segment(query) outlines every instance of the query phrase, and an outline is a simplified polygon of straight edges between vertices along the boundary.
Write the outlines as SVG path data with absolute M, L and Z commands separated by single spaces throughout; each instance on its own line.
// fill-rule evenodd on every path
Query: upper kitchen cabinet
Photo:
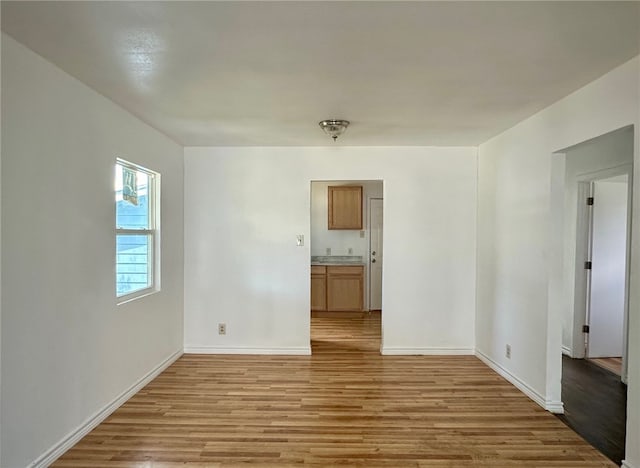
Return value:
M 328 186 L 328 230 L 362 230 L 363 224 L 363 210 L 362 205 L 363 191 L 362 186 Z

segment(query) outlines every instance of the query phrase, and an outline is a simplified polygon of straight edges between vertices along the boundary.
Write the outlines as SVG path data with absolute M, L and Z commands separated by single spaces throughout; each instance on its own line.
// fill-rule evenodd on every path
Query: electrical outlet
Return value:
M 219 323 L 218 326 L 218 334 L 221 335 L 225 335 L 226 333 L 226 324 L 224 323 Z
M 349 247 L 348 250 L 348 254 L 351 255 L 353 254 L 353 248 Z
M 362 230 L 360 232 L 360 238 L 365 238 L 365 232 L 366 231 Z
M 509 344 L 506 345 L 505 354 L 506 358 L 510 359 L 511 357 L 511 345 Z
M 329 247 L 327 248 L 326 249 L 326 254 L 327 256 L 331 256 L 331 248 Z

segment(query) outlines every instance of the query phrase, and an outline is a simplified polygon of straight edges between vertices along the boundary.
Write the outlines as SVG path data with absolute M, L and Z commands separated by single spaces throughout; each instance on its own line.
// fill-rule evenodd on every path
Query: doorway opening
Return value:
M 552 210 L 558 248 L 557 271 L 562 271 L 562 281 L 550 286 L 552 296 L 562 297 L 562 329 L 561 396 L 565 411 L 563 421 L 611 459 L 618 463 L 624 458 L 626 430 L 626 388 L 628 336 L 631 204 L 634 145 L 633 126 L 629 126 L 562 150 L 555 157 L 552 184 Z
M 382 291 L 384 262 L 383 247 L 383 180 L 332 180 L 332 181 L 311 181 L 311 197 L 310 262 L 311 266 L 310 295 L 310 330 L 312 354 L 350 349 L 360 352 L 371 352 L 380 353 L 382 346 Z
M 628 282 L 628 272 L 629 194 L 629 174 L 622 174 L 617 176 L 594 179 L 579 184 L 583 185 L 579 191 L 588 193 L 588 202 L 585 206 L 587 221 L 587 230 L 579 235 L 587 237 L 587 247 L 584 277 L 586 293 L 584 315 L 585 358 L 617 374 L 622 380 L 626 381 L 627 308 L 626 293 Z

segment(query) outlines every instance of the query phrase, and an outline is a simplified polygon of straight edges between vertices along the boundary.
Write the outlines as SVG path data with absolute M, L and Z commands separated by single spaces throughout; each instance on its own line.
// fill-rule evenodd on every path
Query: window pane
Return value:
M 127 294 L 150 287 L 152 277 L 150 269 L 150 247 L 152 244 L 152 235 L 139 235 L 117 234 L 116 239 L 116 276 L 117 296 L 121 296 Z
M 147 173 L 133 169 L 125 168 L 120 164 L 116 164 L 115 190 L 116 212 L 116 228 L 127 229 L 151 229 L 150 222 L 150 213 L 149 196 L 150 178 Z M 128 171 L 135 175 L 135 188 L 132 190 L 136 197 L 123 197 L 123 181 L 124 173 Z

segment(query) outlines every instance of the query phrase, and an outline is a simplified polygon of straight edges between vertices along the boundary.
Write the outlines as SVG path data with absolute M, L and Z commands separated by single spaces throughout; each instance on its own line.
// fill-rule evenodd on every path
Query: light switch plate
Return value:
M 304 246 L 304 235 L 301 234 L 296 236 L 297 242 L 297 246 Z

